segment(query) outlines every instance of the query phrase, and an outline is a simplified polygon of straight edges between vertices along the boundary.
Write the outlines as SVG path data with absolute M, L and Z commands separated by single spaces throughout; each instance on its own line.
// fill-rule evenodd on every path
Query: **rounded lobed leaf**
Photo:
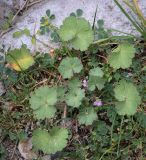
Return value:
M 57 101 L 57 93 L 56 88 L 49 88 L 48 86 L 44 86 L 42 87 L 41 87 L 35 90 L 33 94 L 31 96 L 29 101 L 30 103 L 30 107 L 32 108 L 36 118 L 38 119 L 51 118 L 53 117 L 56 111 L 56 108 L 54 106 Z
M 93 32 L 89 23 L 83 18 L 78 18 L 73 16 L 69 16 L 71 17 L 67 17 L 64 21 L 63 24 L 60 28 L 58 33 L 59 33 L 60 38 L 64 41 L 69 41 L 71 45 L 73 48 L 78 50 L 85 51 L 93 41 L 94 35 L 93 37 Z
M 77 89 L 73 89 L 71 90 L 67 93 L 65 101 L 66 101 L 67 105 L 74 107 L 79 107 L 81 104 L 82 100 L 85 96 L 84 90 L 79 88 L 75 88 Z
M 71 78 L 73 75 L 73 73 L 79 73 L 82 69 L 83 67 L 81 61 L 76 57 L 66 57 L 65 60 L 64 58 L 60 64 L 58 69 L 60 73 L 63 77 L 64 79 L 69 78 Z
M 77 24 L 76 19 L 76 18 L 72 16 L 67 18 L 63 21 L 63 25 L 60 27 L 59 31 L 59 35 L 63 41 L 68 41 L 74 38 L 76 34 L 77 29 L 76 29 L 75 25 Z
M 90 125 L 94 122 L 93 121 L 97 119 L 97 115 L 94 109 L 95 108 L 89 107 L 85 107 L 87 108 L 83 108 L 80 112 L 78 116 L 78 119 L 80 124 Z
M 103 73 L 104 74 L 102 70 L 100 69 L 102 68 L 97 67 L 92 69 L 91 69 L 89 73 L 90 77 L 91 76 L 103 77 Z
M 75 90 L 73 89 L 77 90 L 76 89 L 81 87 L 82 86 L 81 82 L 78 78 L 75 78 L 71 79 L 68 83 L 68 88 L 71 90 Z
M 6 54 L 6 59 L 8 63 L 9 63 L 11 67 L 17 71 L 22 71 L 27 69 L 35 63 L 33 58 L 30 54 L 30 52 L 26 47 L 22 46 L 20 49 L 16 49 L 9 51 L 7 55 Z
M 45 130 L 40 129 L 36 129 L 33 133 L 32 141 L 34 148 L 38 150 L 42 150 L 44 153 L 49 154 L 53 154 L 57 152 L 57 151 L 61 151 L 67 144 L 68 133 L 67 129 L 57 127 L 53 127 L 50 131 L 51 132 L 49 132 Z
M 88 88 L 90 91 L 94 91 L 96 88 L 97 86 L 98 90 L 100 90 L 104 88 L 105 80 L 103 78 L 92 76 L 91 77 L 90 75 L 88 84 Z
M 100 90 L 104 87 L 105 81 L 103 77 L 104 74 L 102 70 L 100 69 L 102 68 L 97 67 L 92 69 L 89 71 L 89 76 L 88 89 L 91 91 L 95 90 L 96 87 Z
M 55 152 L 60 151 L 65 147 L 66 147 L 67 143 L 68 133 L 67 129 L 63 128 L 55 127 L 53 128 L 52 128 L 49 134 L 50 134 L 51 141 L 49 142 L 51 142 L 49 148 L 49 153 L 50 153 L 54 154 Z
M 113 50 L 111 54 L 109 56 L 109 58 L 108 56 L 110 66 L 114 68 L 115 69 L 123 68 L 124 69 L 130 67 L 130 66 L 132 63 L 132 59 L 134 56 L 136 51 L 133 45 L 128 43 L 123 43 L 125 44 L 120 44 L 117 48 Z
M 42 150 L 44 153 L 48 153 L 48 145 L 50 141 L 50 136 L 47 130 L 37 129 L 33 131 L 32 140 L 33 147 L 38 150 Z
M 138 92 L 136 88 L 132 83 L 128 82 L 124 81 L 126 80 L 121 80 L 117 86 L 116 86 L 114 90 L 115 94 L 115 98 L 119 101 L 116 104 L 116 109 L 118 114 L 121 115 L 133 115 L 136 111 L 137 107 L 140 103 L 141 99 Z

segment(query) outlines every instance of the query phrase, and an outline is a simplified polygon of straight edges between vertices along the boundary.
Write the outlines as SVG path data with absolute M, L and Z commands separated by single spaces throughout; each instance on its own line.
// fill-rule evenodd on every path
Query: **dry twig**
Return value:
M 42 0 L 37 0 L 39 1 L 35 1 L 27 5 L 27 7 L 29 7 L 35 4 L 42 2 Z
M 21 8 L 17 11 L 12 20 L 12 24 L 13 23 L 19 13 L 26 7 L 27 3 L 29 0 L 26 0 Z

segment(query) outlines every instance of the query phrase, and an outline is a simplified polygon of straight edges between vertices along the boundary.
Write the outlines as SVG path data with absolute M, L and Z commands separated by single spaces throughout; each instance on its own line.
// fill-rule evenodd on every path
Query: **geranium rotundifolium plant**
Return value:
M 118 114 L 121 115 L 134 115 L 136 112 L 136 110 L 141 101 L 141 99 L 138 92 L 136 88 L 133 84 L 134 83 L 128 82 L 124 81 L 126 80 L 121 80 L 117 86 L 116 86 L 114 90 L 115 94 L 115 98 L 119 101 L 116 104 L 116 109 Z
M 23 46 L 19 49 L 8 50 L 8 54 L 6 55 L 6 59 L 9 64 L 5 64 L 5 58 L 0 56 L 0 91 L 1 89 L 1 82 L 9 93 L 0 93 L 1 97 L 0 103 L 2 112 L 0 112 L 0 119 L 5 127 L 11 130 L 16 123 L 14 130 L 21 128 L 21 124 L 33 124 L 33 127 L 27 127 L 28 138 L 31 136 L 33 151 L 39 151 L 37 154 L 40 159 L 48 154 L 52 156 L 60 155 L 56 159 L 106 159 L 110 156 L 110 159 L 123 159 L 125 158 L 136 159 L 130 155 L 140 152 L 138 146 L 146 147 L 142 143 L 146 125 L 145 121 L 146 117 L 144 110 L 145 110 L 145 58 L 142 53 L 145 48 L 141 48 L 143 41 L 137 41 L 135 46 L 129 38 L 125 41 L 123 38 L 116 41 L 117 36 L 112 37 L 110 33 L 103 28 L 103 20 L 98 20 L 98 27 L 95 26 L 96 19 L 93 23 L 92 30 L 88 21 L 81 17 L 83 12 L 79 9 L 64 20 L 62 25 L 58 28 L 50 23 L 56 16 L 51 14 L 50 10 L 46 10 L 46 15 L 41 20 L 41 25 L 40 29 L 42 34 L 48 33 L 57 42 L 59 41 L 61 48 L 54 49 L 46 44 L 45 46 L 51 48 L 50 52 L 44 55 L 40 53 L 36 53 L 33 57 L 27 48 Z M 15 33 L 15 38 L 24 35 L 31 36 L 26 29 L 19 32 Z M 6 105 L 7 99 L 14 109 L 10 110 Z M 127 143 L 130 156 L 123 152 L 127 147 Z M 5 48 L 0 48 L 0 52 L 5 53 Z M 15 72 L 8 67 L 10 67 L 17 71 L 26 71 L 24 72 Z M 94 40 L 98 40 L 93 43 L 93 31 L 94 33 Z M 38 41 L 43 43 L 38 36 Z M 134 56 L 138 50 L 138 56 Z M 134 147 L 134 152 L 130 149 Z M 106 151 L 110 149 L 111 153 Z M 12 116 L 7 116 L 9 114 Z
M 84 51 L 88 48 L 93 41 L 93 37 L 94 38 L 92 29 L 88 21 L 83 18 L 78 18 L 73 16 L 69 16 L 71 17 L 67 17 L 63 22 L 63 25 L 61 25 L 59 31 L 58 30 L 59 35 L 62 40 L 63 41 L 68 42 L 74 49 Z
M 36 118 L 38 119 L 51 118 L 55 115 L 56 109 L 54 105 L 56 104 L 57 100 L 57 91 L 55 87 L 50 88 L 47 86 L 43 86 L 37 89 L 32 93 L 29 101 L 30 105 L 30 106 L 33 110 L 33 112 Z
M 76 57 L 67 57 L 63 59 L 60 64 L 58 69 L 60 73 L 64 79 L 73 77 L 74 73 L 80 73 L 83 68 L 83 66 L 80 60 Z
M 66 147 L 67 143 L 68 134 L 68 130 L 63 128 L 55 127 L 53 127 L 49 132 L 46 130 L 41 129 L 37 129 L 33 131 L 32 142 L 35 149 L 43 151 L 45 153 L 49 154 L 53 154 L 57 152 L 57 151 L 61 151 L 62 149 Z
M 132 59 L 134 58 L 136 50 L 135 49 L 133 45 L 129 43 L 122 43 L 124 44 L 120 44 L 117 48 L 113 49 L 112 53 L 108 56 L 110 57 L 108 57 L 110 66 L 114 68 L 115 69 L 123 68 L 124 69 L 130 67 L 130 66 L 132 63 Z

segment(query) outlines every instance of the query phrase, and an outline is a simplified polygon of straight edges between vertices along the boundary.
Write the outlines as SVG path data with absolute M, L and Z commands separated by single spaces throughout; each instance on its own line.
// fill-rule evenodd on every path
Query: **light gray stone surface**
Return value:
M 46 9 L 50 9 L 52 13 L 56 15 L 56 19 L 54 20 L 54 24 L 58 26 L 62 24 L 62 22 L 66 16 L 67 17 L 71 12 L 77 11 L 75 10 L 81 8 L 84 12 L 83 16 L 92 24 L 97 4 L 98 6 L 96 20 L 101 19 L 105 20 L 105 27 L 109 29 L 115 29 L 129 33 L 138 35 L 138 34 L 130 23 L 125 16 L 116 5 L 113 0 L 45 0 L 40 3 L 36 5 L 31 8 L 26 12 L 24 14 L 22 17 L 20 17 L 16 25 L 16 28 L 23 29 L 23 28 L 27 28 L 31 30 L 31 31 L 33 35 L 34 29 L 38 31 L 40 24 L 40 18 L 45 15 Z M 22 42 L 26 44 L 33 52 L 34 48 L 31 43 L 31 39 L 25 36 L 21 38 L 17 39 L 13 39 L 12 36 L 13 32 L 17 31 L 17 29 L 13 29 L 13 30 L 4 35 L 0 42 L 4 44 L 8 47 L 9 46 L 13 48 L 17 48 L 21 46 Z M 143 12 L 146 16 L 146 0 L 140 0 L 139 4 L 142 9 Z M 49 36 L 36 36 L 45 43 L 53 45 L 49 40 Z M 45 48 L 42 44 L 37 43 L 35 49 L 42 51 L 46 51 L 49 49 Z
M 17 8 L 22 6 L 25 1 L 26 0 L 0 0 L 1 1 L 4 3 L 5 3 L 10 6 L 14 8 Z

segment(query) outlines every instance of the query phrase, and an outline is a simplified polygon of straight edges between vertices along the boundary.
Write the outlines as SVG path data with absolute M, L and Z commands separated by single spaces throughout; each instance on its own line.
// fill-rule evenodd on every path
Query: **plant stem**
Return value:
M 145 24 L 146 19 L 143 14 L 139 7 L 138 2 L 137 0 L 133 0 L 134 5 L 137 13 L 138 14 L 138 18 L 139 16 Z
M 94 17 L 92 28 L 92 29 L 94 32 L 94 39 L 95 37 L 95 25 L 97 12 L 98 5 L 97 4 L 95 12 Z
M 121 10 L 125 15 L 131 22 L 133 25 L 137 30 L 138 31 L 143 35 L 143 32 L 139 27 L 137 23 L 137 22 L 134 21 L 125 10 L 120 3 L 116 0 L 114 0 L 114 1 Z
M 110 40 L 114 40 L 121 39 L 133 38 L 132 34 L 130 37 L 130 35 L 128 36 L 112 36 L 108 38 L 98 40 L 93 42 L 92 44 L 98 44 L 99 45 L 103 43 L 108 43 Z
M 117 32 L 127 35 L 129 35 L 131 37 L 136 38 L 135 35 L 128 33 L 127 33 L 123 31 L 121 31 L 117 29 L 112 28 L 109 30 Z
M 116 117 L 116 113 L 115 115 L 112 122 L 111 131 L 111 144 L 112 146 L 112 142 L 113 132 L 114 124 Z
M 114 147 L 115 146 L 111 146 L 110 148 L 105 151 L 99 159 L 99 160 L 103 160 L 102 159 L 106 153 L 110 152 Z
M 121 120 L 120 128 L 120 132 L 118 144 L 117 151 L 117 158 L 119 155 L 119 151 L 121 138 L 122 133 L 121 132 L 124 118 L 124 115 Z

